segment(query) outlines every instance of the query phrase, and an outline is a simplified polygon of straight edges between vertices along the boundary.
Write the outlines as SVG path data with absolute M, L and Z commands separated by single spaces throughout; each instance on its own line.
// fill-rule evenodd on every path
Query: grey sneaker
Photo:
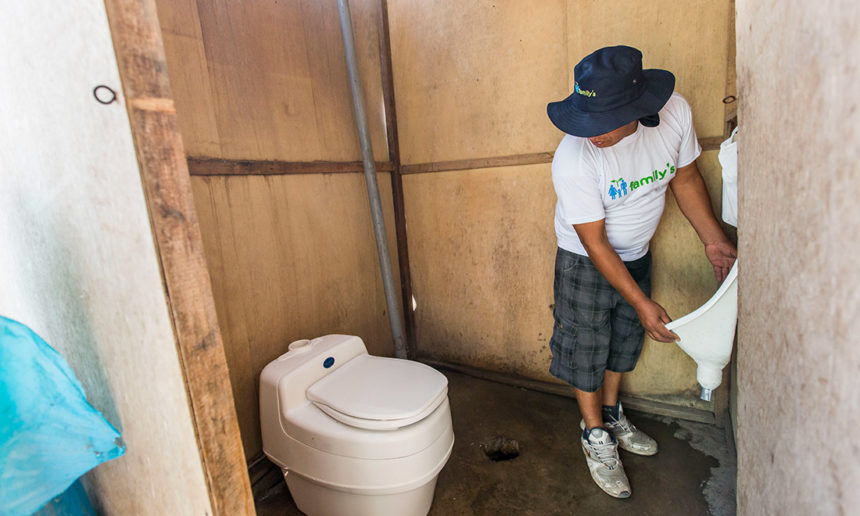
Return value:
M 589 470 L 594 481 L 603 491 L 615 498 L 627 498 L 631 496 L 631 491 L 628 480 L 620 460 L 617 449 L 618 443 L 609 432 L 601 428 L 594 428 L 589 433 L 587 438 L 581 438 L 582 446 Z
M 617 440 L 620 448 L 631 453 L 644 456 L 650 456 L 656 454 L 658 450 L 658 445 L 655 440 L 634 426 L 629 420 L 623 412 L 623 409 L 619 402 L 619 418 L 615 419 L 610 416 L 610 421 L 604 422 L 604 426 Z M 585 426 L 584 419 L 579 426 L 584 430 Z

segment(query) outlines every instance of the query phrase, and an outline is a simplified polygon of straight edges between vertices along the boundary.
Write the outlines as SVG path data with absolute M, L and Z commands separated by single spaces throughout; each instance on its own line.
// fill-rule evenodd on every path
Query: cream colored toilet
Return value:
M 412 361 L 370 356 L 361 338 L 345 335 L 330 335 L 310 340 L 297 341 L 289 345 L 289 351 L 267 365 L 260 376 L 260 404 L 263 450 L 267 457 L 282 468 L 291 494 L 299 509 L 310 516 L 426 515 L 432 503 L 437 477 L 450 455 L 454 441 L 446 377 L 429 366 Z

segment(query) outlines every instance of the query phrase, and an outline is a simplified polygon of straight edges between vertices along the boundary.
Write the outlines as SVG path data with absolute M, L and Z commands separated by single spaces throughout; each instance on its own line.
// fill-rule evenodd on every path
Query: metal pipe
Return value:
M 364 104 L 364 99 L 357 62 L 351 16 L 348 0 L 338 0 L 338 6 L 346 59 L 349 74 L 356 122 L 363 160 L 366 182 L 370 203 L 373 226 L 377 247 L 387 307 L 394 345 L 395 357 L 406 358 L 406 350 L 399 306 L 395 289 L 379 192 L 374 158 Z

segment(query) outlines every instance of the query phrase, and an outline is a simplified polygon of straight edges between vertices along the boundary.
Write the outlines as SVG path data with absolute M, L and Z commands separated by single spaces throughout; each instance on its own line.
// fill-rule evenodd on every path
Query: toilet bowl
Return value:
M 737 286 L 738 264 L 737 259 L 730 272 L 717 291 L 704 305 L 687 315 L 666 324 L 666 328 L 676 333 L 681 338 L 676 344 L 698 364 L 697 373 L 697 380 L 702 387 L 701 398 L 710 402 L 712 391 L 722 383 L 722 370 L 729 362 L 733 346 L 737 317 Z
M 413 361 L 371 356 L 360 338 L 346 335 L 329 335 L 311 340 L 297 341 L 289 345 L 289 351 L 267 365 L 260 376 L 260 405 L 263 451 L 270 460 L 282 468 L 291 494 L 298 508 L 309 516 L 344 515 L 368 516 L 383 515 L 424 516 L 429 512 L 438 475 L 450 456 L 454 438 L 445 376 L 428 366 Z

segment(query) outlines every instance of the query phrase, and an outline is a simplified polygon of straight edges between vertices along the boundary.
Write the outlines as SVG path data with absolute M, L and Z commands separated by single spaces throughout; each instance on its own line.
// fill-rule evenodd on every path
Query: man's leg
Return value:
M 617 442 L 603 425 L 601 384 L 609 353 L 611 334 L 609 323 L 613 289 L 587 258 L 559 249 L 556 260 L 554 290 L 555 305 L 554 309 L 555 323 L 550 344 L 553 357 L 550 367 L 550 373 L 572 385 L 582 414 L 588 420 L 590 427 L 584 431 L 580 438 L 587 465 L 593 479 L 598 486 L 613 497 L 624 498 L 631 496 L 629 483 L 618 456 Z
M 608 370 L 605 370 L 602 386 L 596 392 L 588 392 L 574 387 L 575 395 L 587 429 L 602 427 L 604 423 L 602 413 L 603 407 L 616 406 L 618 399 L 618 395 L 622 373 Z
M 618 395 L 621 379 L 623 373 L 607 370 L 604 373 L 604 380 L 600 391 L 602 394 L 602 406 L 615 406 L 618 401 Z
M 584 419 L 583 423 L 585 428 L 580 439 L 586 462 L 592 477 L 596 484 L 609 495 L 618 498 L 628 498 L 631 494 L 630 484 L 618 455 L 618 442 L 604 426 L 602 402 L 603 396 L 601 387 L 593 393 L 574 387 L 575 395 Z
M 644 333 L 635 310 L 618 295 L 618 303 L 612 313 L 612 329 L 611 350 L 607 364 L 602 388 L 603 418 L 604 425 L 617 439 L 621 448 L 639 455 L 652 455 L 657 453 L 658 447 L 656 441 L 639 430 L 628 420 L 618 400 L 618 391 L 623 372 L 633 371 L 641 351 Z M 629 271 L 646 295 L 650 295 L 650 254 L 637 261 L 627 264 Z
M 601 388 L 594 392 L 588 392 L 574 387 L 576 399 L 581 413 L 585 421 L 586 427 L 589 430 L 593 428 L 603 427 L 602 410 L 602 401 L 603 397 Z

